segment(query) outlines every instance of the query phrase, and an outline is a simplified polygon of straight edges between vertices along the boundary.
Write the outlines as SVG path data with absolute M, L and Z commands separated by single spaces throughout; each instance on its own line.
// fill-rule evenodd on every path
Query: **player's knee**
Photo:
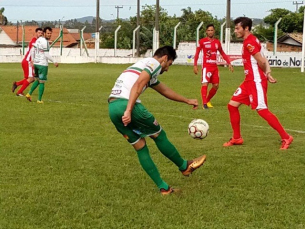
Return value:
M 212 87 L 216 90 L 218 90 L 219 86 L 219 84 L 213 84 L 213 86 Z
M 139 141 L 132 145 L 133 146 L 135 150 L 139 150 L 143 148 L 146 144 L 146 142 L 144 138 L 140 138 Z
M 153 140 L 157 139 L 158 137 L 161 138 L 166 137 L 166 134 L 164 130 L 161 130 L 160 132 L 150 136 Z

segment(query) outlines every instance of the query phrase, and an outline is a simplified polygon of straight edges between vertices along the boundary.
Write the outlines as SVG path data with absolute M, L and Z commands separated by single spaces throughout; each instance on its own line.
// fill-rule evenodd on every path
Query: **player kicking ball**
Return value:
M 147 87 L 150 87 L 168 99 L 187 104 L 193 106 L 193 109 L 198 109 L 198 99 L 188 99 L 178 94 L 164 84 L 159 81 L 157 77 L 162 73 L 167 71 L 177 57 L 176 52 L 171 46 L 165 46 L 155 51 L 153 58 L 146 58 L 139 61 L 125 70 L 117 79 L 108 100 L 109 104 L 109 116 L 116 128 L 133 147 L 137 153 L 139 161 L 142 167 L 156 185 L 162 195 L 167 195 L 177 191 L 171 187 L 162 179 L 156 166 L 150 156 L 149 150 L 146 144 L 145 137 L 150 137 L 156 144 L 160 152 L 175 164 L 183 176 L 188 176 L 202 165 L 206 159 L 205 154 L 193 160 L 186 160 L 181 157 L 178 151 L 175 147 L 169 140 L 165 132 L 152 114 L 144 107 L 139 99 L 140 94 L 144 92 Z

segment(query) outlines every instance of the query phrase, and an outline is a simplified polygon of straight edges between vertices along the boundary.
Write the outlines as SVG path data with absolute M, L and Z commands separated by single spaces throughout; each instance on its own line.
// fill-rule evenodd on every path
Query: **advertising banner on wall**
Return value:
M 273 55 L 273 53 L 267 51 L 265 55 L 268 60 L 271 67 L 294 67 L 296 68 L 301 67 L 301 53 L 281 53 L 277 55 Z M 175 61 L 176 64 L 178 64 L 193 65 L 194 61 L 194 54 L 189 54 L 185 52 L 179 53 L 179 51 L 177 52 L 178 56 L 178 57 Z M 242 56 L 240 55 L 228 55 L 231 61 L 232 65 L 237 66 L 241 66 L 243 65 L 242 60 Z M 226 63 L 224 59 L 223 59 L 221 55 L 217 55 L 217 64 L 220 65 L 226 65 Z M 202 61 L 202 60 L 201 56 L 198 60 L 198 65 L 201 65 Z

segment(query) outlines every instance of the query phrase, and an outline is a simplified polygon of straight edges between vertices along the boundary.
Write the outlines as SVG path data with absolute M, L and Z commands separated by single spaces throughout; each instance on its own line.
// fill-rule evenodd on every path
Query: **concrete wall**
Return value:
M 62 56 L 60 56 L 60 48 L 52 48 L 49 53 L 56 58 L 55 60 L 60 63 L 95 63 L 124 64 L 133 63 L 144 57 L 151 57 L 153 52 L 149 49 L 144 56 L 139 58 L 135 57 L 132 57 L 132 50 L 126 50 L 116 49 L 116 57 L 114 57 L 114 49 L 99 49 L 96 58 L 95 55 L 95 50 L 91 49 L 88 50 L 89 55 L 88 57 L 84 49 L 66 48 L 62 49 Z M 267 51 L 266 44 L 263 44 L 264 52 L 265 56 L 269 59 L 270 66 L 285 67 L 300 67 L 301 61 L 301 52 L 278 52 L 274 57 L 273 52 Z M 195 42 L 191 42 L 189 43 L 185 42 L 179 44 L 177 51 L 178 58 L 175 60 L 174 64 L 187 65 L 193 65 L 194 57 L 196 46 Z M 21 48 L 0 48 L 0 63 L 15 62 L 20 63 L 23 57 Z M 241 43 L 230 44 L 230 52 L 229 56 L 233 65 L 240 66 L 242 65 L 241 53 L 242 45 Z M 218 60 L 218 64 L 224 65 L 225 63 L 219 54 Z M 201 57 L 197 63 L 201 65 Z

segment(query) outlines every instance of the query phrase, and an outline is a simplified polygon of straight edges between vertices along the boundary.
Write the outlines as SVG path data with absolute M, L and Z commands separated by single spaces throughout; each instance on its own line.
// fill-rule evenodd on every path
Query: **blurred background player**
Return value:
M 271 83 L 276 83 L 276 80 L 272 77 L 269 63 L 262 53 L 262 48 L 258 39 L 251 33 L 252 19 L 245 17 L 240 17 L 234 20 L 235 26 L 235 33 L 237 38 L 243 38 L 243 45 L 242 56 L 244 68 L 245 78 L 243 82 L 235 92 L 232 97 L 228 105 L 228 108 L 230 116 L 230 120 L 233 131 L 233 137 L 227 142 L 223 144 L 224 147 L 243 144 L 243 140 L 240 131 L 240 117 L 239 108 L 240 104 L 251 105 L 251 109 L 255 109 L 260 116 L 267 121 L 270 126 L 278 132 L 281 137 L 282 141 L 281 149 L 288 149 L 294 138 L 288 134 L 284 129 L 275 115 L 269 111 L 267 104 L 267 91 L 268 81 Z
M 142 167 L 158 187 L 163 196 L 175 192 L 161 177 L 157 168 L 151 158 L 146 144 L 145 137 L 148 136 L 153 139 L 160 152 L 175 164 L 183 175 L 187 176 L 202 165 L 206 159 L 205 155 L 189 161 L 183 159 L 173 144 L 169 141 L 165 132 L 151 113 L 143 106 L 138 98 L 140 94 L 144 92 L 147 87 L 150 87 L 168 99 L 192 105 L 194 109 L 198 109 L 198 101 L 195 99 L 188 99 L 178 94 L 157 80 L 157 76 L 168 70 L 177 56 L 175 50 L 170 46 L 165 46 L 156 50 L 153 57 L 144 59 L 139 61 L 125 70 L 117 79 L 108 100 L 109 104 L 109 116 L 116 128 L 133 147 L 137 153 L 139 161 Z
M 34 64 L 35 75 L 35 79 L 36 79 L 31 88 L 28 94 L 26 94 L 26 98 L 30 101 L 32 101 L 32 100 L 31 96 L 34 90 L 39 86 L 39 90 L 37 103 L 43 103 L 42 98 L 44 92 L 45 84 L 46 80 L 47 82 L 48 68 L 48 60 L 49 60 L 54 63 L 55 67 L 58 67 L 58 63 L 53 60 L 49 53 L 49 41 L 52 35 L 52 30 L 50 27 L 46 27 L 43 31 L 44 33 L 44 37 L 39 37 L 35 43 L 34 44 L 31 50 L 32 64 Z
M 198 74 L 198 69 L 197 64 L 200 52 L 203 51 L 202 70 L 202 79 L 201 94 L 203 106 L 203 109 L 207 109 L 213 107 L 210 101 L 216 93 L 219 87 L 219 73 L 217 65 L 217 50 L 220 53 L 229 66 L 229 70 L 233 73 L 233 67 L 230 62 L 229 58 L 227 56 L 224 52 L 221 45 L 220 41 L 214 37 L 215 29 L 213 24 L 206 25 L 206 33 L 207 37 L 200 39 L 199 43 L 199 47 L 196 48 L 196 52 L 194 58 L 194 65 L 193 70 L 196 75 Z M 212 82 L 212 86 L 207 97 L 208 84 Z
M 19 96 L 24 96 L 23 91 L 27 88 L 30 83 L 34 82 L 34 71 L 32 66 L 30 62 L 31 62 L 31 58 L 30 51 L 33 46 L 33 45 L 39 37 L 43 36 L 43 32 L 42 28 L 36 28 L 35 31 L 35 35 L 32 39 L 28 45 L 27 51 L 22 61 L 22 66 L 24 74 L 24 79 L 21 80 L 16 82 L 13 82 L 12 91 L 14 93 L 17 87 L 21 85 L 22 85 L 20 89 L 17 91 L 16 95 Z

